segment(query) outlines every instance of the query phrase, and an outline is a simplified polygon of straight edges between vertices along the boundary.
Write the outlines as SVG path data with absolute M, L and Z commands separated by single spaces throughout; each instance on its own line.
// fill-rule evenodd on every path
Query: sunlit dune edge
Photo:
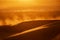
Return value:
M 47 17 L 49 18 L 42 17 L 38 17 L 31 19 L 33 18 L 27 17 L 25 19 L 25 17 L 22 19 L 18 19 L 14 17 L 16 19 L 10 19 L 8 18 L 3 21 L 4 20 L 0 20 L 0 25 L 15 25 L 22 22 L 29 21 L 40 20 L 60 20 L 60 17 L 54 18 Z
M 8 36 L 7 38 L 13 37 L 21 35 L 28 33 L 41 29 L 48 28 L 46 27 L 40 26 L 42 27 L 38 27 L 31 29 L 18 33 Z

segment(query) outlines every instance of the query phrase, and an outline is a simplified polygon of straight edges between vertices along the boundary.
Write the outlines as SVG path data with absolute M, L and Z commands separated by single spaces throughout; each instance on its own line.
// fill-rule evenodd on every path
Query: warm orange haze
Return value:
M 60 5 L 60 0 L 0 0 L 0 25 L 14 25 L 21 22 L 25 21 L 38 20 L 45 20 L 49 19 L 50 20 L 55 20 L 53 19 L 58 20 L 60 20 L 60 7 L 59 3 Z
M 60 40 L 60 0 L 0 0 L 0 40 Z

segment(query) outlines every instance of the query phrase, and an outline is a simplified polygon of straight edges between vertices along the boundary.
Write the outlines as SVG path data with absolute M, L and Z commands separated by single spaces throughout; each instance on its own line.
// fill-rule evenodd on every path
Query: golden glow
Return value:
M 24 8 L 28 7 L 31 7 L 37 4 L 36 0 L 18 0 L 18 5 L 22 6 L 20 7 L 26 7 Z
M 53 16 L 51 14 L 54 14 L 56 12 L 57 13 L 56 11 L 60 11 L 59 7 L 60 8 L 60 5 L 59 5 L 60 4 L 60 1 L 59 0 L 0 0 L 0 18 L 2 21 L 0 21 L 0 25 L 4 23 L 3 20 L 5 20 L 6 24 L 12 24 L 13 25 L 17 23 L 24 22 L 24 21 L 31 21 L 31 20 L 45 20 L 46 19 L 47 20 L 47 19 L 54 20 L 55 19 L 57 20 L 59 19 L 60 20 L 60 17 L 58 16 L 58 18 L 53 18 Z M 52 13 L 49 12 L 52 12 Z M 59 14 L 58 15 L 59 15 Z
M 25 3 L 31 3 L 35 1 L 33 0 L 19 0 L 20 2 Z

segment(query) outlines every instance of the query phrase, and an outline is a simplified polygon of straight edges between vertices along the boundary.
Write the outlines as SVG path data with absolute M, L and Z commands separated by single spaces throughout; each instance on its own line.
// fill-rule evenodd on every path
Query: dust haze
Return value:
M 59 0 L 40 0 L 42 1 L 38 0 L 35 0 L 36 2 L 29 3 L 31 2 L 24 4 L 22 3 L 24 2 L 19 2 L 19 0 L 0 0 L 0 25 L 14 25 L 21 22 L 25 21 L 38 20 L 60 20 L 60 4 L 59 6 L 60 2 Z

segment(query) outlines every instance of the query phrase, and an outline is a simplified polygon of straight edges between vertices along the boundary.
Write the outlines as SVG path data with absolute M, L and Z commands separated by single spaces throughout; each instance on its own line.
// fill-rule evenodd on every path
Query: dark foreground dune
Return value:
M 19 24 L 12 26 L 7 25 L 1 26 L 0 27 L 0 39 L 3 40 L 53 40 L 51 39 L 55 40 L 56 36 L 60 34 L 60 21 L 58 20 L 37 20 L 35 21 L 23 22 Z M 26 30 L 32 29 L 36 27 L 43 26 L 41 25 L 45 25 L 49 27 L 42 29 L 28 33 L 21 35 L 20 35 L 13 37 L 8 38 L 8 36 L 13 35 L 13 34 L 22 32 Z M 53 24 L 50 24 L 51 23 Z M 46 25 L 47 24 L 49 25 Z M 59 37 L 60 37 L 60 36 L 59 35 Z M 58 38 L 58 40 L 59 40 L 59 39 Z

